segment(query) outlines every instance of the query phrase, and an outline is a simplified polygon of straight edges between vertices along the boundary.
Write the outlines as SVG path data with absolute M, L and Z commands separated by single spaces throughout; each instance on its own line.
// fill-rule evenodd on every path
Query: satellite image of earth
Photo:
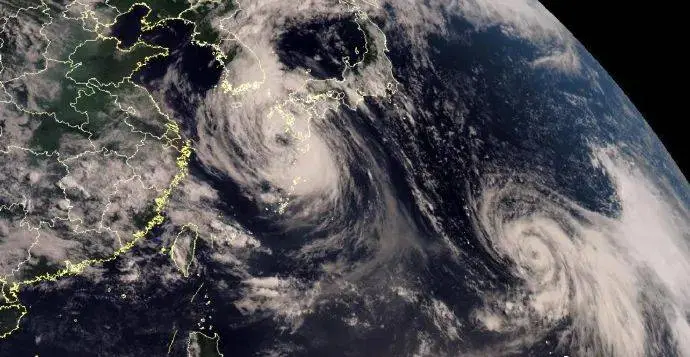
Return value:
M 561 23 L 535 0 L 0 0 L 0 356 L 257 356 L 372 357 L 549 356 L 690 357 L 690 185 L 643 117 L 602 67 Z

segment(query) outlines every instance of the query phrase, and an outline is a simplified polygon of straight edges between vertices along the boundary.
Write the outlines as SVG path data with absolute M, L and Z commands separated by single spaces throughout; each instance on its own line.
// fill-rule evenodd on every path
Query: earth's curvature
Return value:
M 613 356 L 617 357 L 690 356 L 690 186 L 642 116 L 601 66 L 553 16 L 533 0 L 305 0 L 301 1 L 253 0 L 105 0 L 2 0 L 0 12 L 0 356 Z

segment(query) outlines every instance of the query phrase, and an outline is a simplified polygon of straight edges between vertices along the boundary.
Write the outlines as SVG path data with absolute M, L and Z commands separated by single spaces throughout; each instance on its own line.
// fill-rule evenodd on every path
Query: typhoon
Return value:
M 293 2 L 270 0 L 185 0 L 172 2 L 112 0 L 43 1 L 9 0 L 0 6 L 0 355 L 83 356 L 604 356 L 619 357 L 690 356 L 690 185 L 642 116 L 588 51 L 535 0 L 309 0 Z

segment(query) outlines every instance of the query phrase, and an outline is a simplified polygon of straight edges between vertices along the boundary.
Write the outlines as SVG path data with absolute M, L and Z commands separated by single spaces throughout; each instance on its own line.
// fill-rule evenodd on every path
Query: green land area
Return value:
M 146 3 L 151 10 L 145 20 L 151 24 L 152 24 L 166 18 L 177 17 L 184 11 L 192 6 L 190 2 L 186 0 L 147 0 L 143 1 L 139 0 L 111 0 L 107 3 L 115 8 L 122 13 L 125 13 L 129 11 L 133 4 Z
M 18 324 L 20 317 L 24 314 L 25 310 L 22 306 L 16 305 L 11 305 L 7 306 L 0 306 L 0 337 L 10 332 L 16 328 Z
M 73 133 L 94 139 L 109 128 L 122 124 L 128 115 L 116 103 L 119 94 L 124 95 L 123 100 L 137 94 L 141 101 L 152 101 L 142 88 L 133 85 L 127 78 L 148 59 L 154 56 L 167 54 L 167 50 L 140 43 L 127 51 L 117 49 L 117 39 L 107 38 L 84 42 L 71 56 L 74 65 L 64 62 L 51 61 L 45 71 L 27 76 L 26 80 L 38 83 L 53 83 L 57 90 L 44 93 L 34 93 L 37 112 L 42 113 L 40 125 L 35 129 L 31 142 L 31 147 L 50 152 L 58 149 L 61 137 L 67 133 Z M 148 124 L 143 120 L 130 120 L 141 131 L 151 130 L 162 133 L 162 123 Z M 97 89 L 101 84 L 109 84 L 102 87 L 114 90 L 114 94 L 106 90 Z M 148 119 L 162 119 L 154 116 Z
M 206 2 L 202 2 L 190 9 L 184 12 L 180 17 L 194 23 L 196 27 L 196 33 L 194 38 L 197 42 L 212 44 L 217 44 L 220 40 L 221 35 L 219 31 L 214 28 L 211 22 L 211 18 L 221 18 L 230 15 L 237 7 L 234 1 L 210 1 Z
M 144 43 L 140 42 L 128 50 L 121 50 L 117 47 L 118 43 L 117 39 L 111 38 L 106 38 L 93 41 L 87 41 L 74 52 L 70 57 L 75 66 L 69 74 L 69 77 L 80 83 L 85 83 L 93 79 L 102 84 L 118 82 L 129 76 L 149 59 L 154 56 L 163 55 L 167 55 L 167 50 L 163 48 L 151 46 Z
M 191 339 L 195 340 L 196 344 L 198 347 L 198 354 L 195 356 L 204 357 L 220 357 L 223 355 L 218 352 L 218 345 L 220 338 L 217 334 L 212 337 L 204 335 L 203 333 L 196 332 L 192 332 Z

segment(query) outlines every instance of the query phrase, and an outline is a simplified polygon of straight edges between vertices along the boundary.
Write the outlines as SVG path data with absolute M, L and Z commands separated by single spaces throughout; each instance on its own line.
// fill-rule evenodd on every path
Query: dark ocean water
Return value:
M 400 264 L 419 290 L 447 304 L 458 317 L 467 318 L 482 301 L 476 292 L 488 288 L 506 291 L 517 284 L 504 261 L 493 260 L 475 235 L 467 209 L 468 192 L 478 191 L 483 174 L 506 168 L 540 177 L 544 186 L 553 187 L 591 211 L 615 218 L 619 213 L 611 178 L 588 163 L 592 139 L 603 143 L 649 135 L 636 117 L 621 112 L 622 101 L 612 85 L 593 92 L 591 79 L 532 68 L 528 62 L 542 55 L 541 50 L 523 41 L 506 37 L 497 27 L 479 33 L 468 23 L 455 17 L 451 36 L 429 36 L 431 68 L 422 71 L 409 61 L 415 51 L 407 34 L 393 24 L 385 29 L 395 75 L 407 100 L 412 97 L 417 125 L 413 128 L 404 121 L 395 97 L 390 101 L 367 99 L 368 112 L 344 110 L 338 116 L 339 124 L 363 136 L 390 184 L 397 204 L 410 216 L 421 241 L 433 247 L 438 237 L 430 218 L 440 222 L 441 229 L 463 251 L 461 263 L 448 253 L 440 252 L 427 259 L 412 255 Z M 221 337 L 221 351 L 227 356 L 250 356 L 279 342 L 292 346 L 297 356 L 409 356 L 418 346 L 413 341 L 418 330 L 431 331 L 430 323 L 422 314 L 421 307 L 382 292 L 380 286 L 320 303 L 294 334 L 281 329 L 269 314 L 246 317 L 232 304 L 240 298 L 241 277 L 233 269 L 210 258 L 212 248 L 200 243 L 198 250 L 198 276 L 171 284 L 155 276 L 170 261 L 156 252 L 157 241 L 132 251 L 122 260 L 104 265 L 104 279 L 97 283 L 74 277 L 59 287 L 49 284 L 21 292 L 21 300 L 30 308 L 20 330 L 0 345 L 0 355 L 139 356 L 164 355 L 174 329 L 179 331 L 172 355 L 183 355 L 185 339 L 200 317 L 212 316 L 214 329 Z M 121 17 L 111 31 L 127 47 L 138 39 L 168 48 L 172 55 L 152 61 L 135 75 L 136 82 L 163 96 L 190 138 L 196 139 L 195 113 L 201 96 L 218 83 L 222 70 L 211 49 L 191 42 L 192 27 L 174 19 L 144 33 L 132 24 L 144 15 L 136 7 L 132 14 Z M 260 276 L 294 276 L 303 281 L 317 281 L 321 264 L 339 258 L 328 254 L 305 263 L 291 255 L 303 245 L 334 232 L 316 230 L 312 224 L 288 229 L 243 192 L 241 185 L 225 174 L 206 166 L 193 154 L 190 169 L 193 176 L 208 183 L 220 196 L 219 209 L 257 237 L 273 254 L 257 254 L 249 259 L 250 273 Z M 316 80 L 340 75 L 345 55 L 352 61 L 361 58 L 352 45 L 362 49 L 364 39 L 350 18 L 290 24 L 277 41 L 278 54 L 287 69 L 308 68 Z M 380 192 L 368 179 L 367 168 L 351 165 L 347 174 L 357 192 L 344 192 L 345 200 L 352 199 L 339 214 L 342 226 L 356 223 L 380 207 Z M 467 326 L 462 343 L 466 349 L 497 341 L 500 337 Z M 123 260 L 133 260 L 146 275 L 136 283 L 125 287 L 117 281 L 124 275 Z M 418 187 L 433 199 L 434 217 L 427 217 L 416 203 L 412 187 Z M 343 317 L 353 312 L 378 324 L 367 330 L 342 324 Z M 368 251 L 346 245 L 342 250 L 352 262 L 367 258 Z M 541 343 L 520 353 L 527 356 L 544 356 L 550 348 Z M 444 342 L 438 334 L 429 337 L 447 350 L 458 350 L 460 342 Z M 630 149 L 655 158 L 658 150 L 644 143 Z M 566 103 L 563 92 L 586 97 L 585 105 Z M 187 300 L 202 283 L 201 299 L 191 304 Z M 172 69 L 178 76 L 176 81 L 162 81 Z M 357 197 L 371 198 L 367 203 L 355 203 Z M 406 158 L 413 162 L 411 170 L 405 163 Z M 371 281 L 375 284 L 386 284 L 385 280 Z M 617 117 L 609 122 L 598 118 Z M 391 267 L 390 276 L 400 273 Z
M 120 42 L 120 48 L 128 48 L 135 44 L 139 39 L 142 29 L 142 25 L 141 20 L 148 14 L 148 7 L 141 5 L 134 5 L 130 11 L 119 16 L 111 28 L 111 35 L 117 38 Z
M 188 300 L 205 279 L 178 280 L 173 284 L 162 282 L 156 274 L 163 267 L 170 267 L 169 256 L 158 253 L 159 240 L 153 239 L 151 243 L 134 249 L 123 258 L 103 265 L 103 279 L 98 283 L 79 277 L 65 278 L 58 288 L 52 283 L 46 283 L 21 291 L 20 299 L 30 312 L 21 320 L 21 329 L 0 344 L 0 356 L 154 356 L 165 356 L 174 330 L 178 332 L 172 355 L 186 355 L 186 340 L 189 332 L 198 329 L 197 323 L 199 319 L 212 313 L 214 308 L 200 298 L 195 305 Z M 218 82 L 222 68 L 217 64 L 212 48 L 196 45 L 191 40 L 192 28 L 177 19 L 142 33 L 139 21 L 146 13 L 144 6 L 135 6 L 131 12 L 119 17 L 112 29 L 112 35 L 119 39 L 123 48 L 133 45 L 138 39 L 170 49 L 170 56 L 152 61 L 135 73 L 134 80 L 153 91 L 162 89 L 179 118 L 190 118 L 186 109 L 194 97 L 213 87 Z M 131 268 L 124 268 L 125 261 L 136 261 L 135 265 L 148 276 L 142 282 L 123 284 L 120 280 Z M 171 68 L 179 69 L 180 81 L 187 85 L 183 88 L 173 86 L 163 88 L 160 81 Z M 159 227 L 150 234 L 150 238 L 160 236 L 164 229 Z M 227 321 L 219 321 L 219 325 L 233 326 Z M 202 295 L 213 291 L 199 290 Z M 233 277 L 226 274 L 224 280 Z M 207 281 L 209 287 L 213 281 Z
M 309 70 L 311 76 L 317 79 L 337 78 L 342 79 L 341 75 L 345 66 L 344 58 L 348 58 L 351 64 L 362 60 L 366 40 L 358 28 L 353 16 L 328 19 L 317 19 L 307 23 L 297 23 L 287 27 L 280 35 L 276 45 L 278 56 L 288 70 L 294 70 L 298 68 Z

